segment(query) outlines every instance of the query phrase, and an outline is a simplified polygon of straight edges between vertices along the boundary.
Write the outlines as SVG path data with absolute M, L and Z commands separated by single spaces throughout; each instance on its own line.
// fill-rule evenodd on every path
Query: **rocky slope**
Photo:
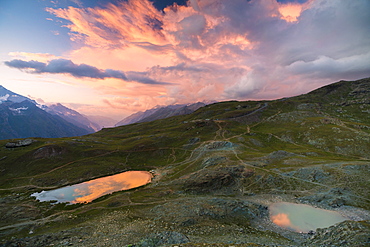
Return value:
M 107 129 L 79 138 L 48 139 L 34 138 L 28 146 L 6 147 L 7 141 L 0 141 L 0 240 L 1 246 L 223 246 L 370 246 L 370 200 L 368 179 L 370 175 L 370 139 L 369 102 L 370 78 L 349 82 L 341 81 L 301 96 L 271 101 L 222 102 L 205 106 L 191 114 Z M 145 186 L 104 196 L 90 203 L 70 205 L 36 201 L 30 194 L 121 172 L 128 170 L 148 170 L 155 174 L 152 182 Z M 294 232 L 275 225 L 269 218 L 269 206 L 276 202 L 289 202 L 305 204 L 338 212 L 349 220 L 307 233 Z

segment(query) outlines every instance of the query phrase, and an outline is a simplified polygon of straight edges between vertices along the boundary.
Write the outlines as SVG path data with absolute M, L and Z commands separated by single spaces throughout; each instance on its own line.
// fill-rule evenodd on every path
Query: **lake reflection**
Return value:
M 30 196 L 35 196 L 37 200 L 42 201 L 53 201 L 55 200 L 60 203 L 64 202 L 73 203 L 71 204 L 80 203 L 85 203 L 90 202 L 104 195 L 112 193 L 117 191 L 126 190 L 138 187 L 146 184 L 150 182 L 152 177 L 151 173 L 144 171 L 130 171 L 110 176 L 96 179 L 82 183 L 53 190 L 47 191 L 43 191 L 39 193 L 34 193 Z
M 276 203 L 272 204 L 269 208 L 271 221 L 277 225 L 298 232 L 307 232 L 311 230 L 316 230 L 316 228 L 325 228 L 340 222 L 348 220 L 342 216 L 338 213 L 333 211 L 315 208 L 309 205 L 290 203 L 283 202 L 281 203 Z

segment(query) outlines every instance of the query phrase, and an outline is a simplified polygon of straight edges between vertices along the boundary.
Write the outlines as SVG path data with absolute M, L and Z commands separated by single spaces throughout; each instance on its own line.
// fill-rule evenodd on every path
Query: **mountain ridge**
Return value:
M 153 121 L 155 120 L 162 119 L 174 116 L 184 115 L 189 114 L 193 112 L 201 107 L 205 106 L 206 104 L 202 102 L 199 102 L 191 104 L 183 104 L 163 106 L 159 106 L 142 112 L 137 112 L 125 118 L 117 123 L 114 127 L 125 125 L 136 123 Z
M 7 89 L 1 85 L 0 86 L 0 104 L 5 101 L 10 101 L 15 103 L 19 103 L 25 100 L 32 102 L 35 104 L 37 104 L 35 101 L 30 99 L 26 97 L 13 92 Z
M 63 105 L 59 103 L 55 103 L 57 104 L 52 104 L 47 106 L 46 111 L 54 115 L 57 115 L 69 122 L 81 128 L 82 128 L 86 129 L 89 133 L 93 133 L 101 129 L 101 127 L 97 124 L 93 122 L 78 112 Z

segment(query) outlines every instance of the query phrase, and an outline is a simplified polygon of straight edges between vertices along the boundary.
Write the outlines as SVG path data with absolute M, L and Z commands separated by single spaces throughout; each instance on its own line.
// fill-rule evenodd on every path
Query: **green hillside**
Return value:
M 178 116 L 146 123 L 140 123 L 102 130 L 96 133 L 80 137 L 51 139 L 38 138 L 29 146 L 10 148 L 5 147 L 11 140 L 0 140 L 0 246 L 227 246 L 368 246 L 370 233 L 370 78 L 351 82 L 341 81 L 299 96 L 271 101 L 234 101 L 215 103 L 201 108 L 189 115 Z M 130 170 L 154 171 L 155 175 L 153 182 L 145 186 L 104 196 L 90 203 L 70 205 L 36 201 L 30 194 L 77 183 Z M 349 220 L 329 228 L 321 229 L 310 235 L 288 231 L 274 225 L 269 219 L 268 206 L 272 203 L 282 201 L 300 203 L 337 211 L 346 216 Z

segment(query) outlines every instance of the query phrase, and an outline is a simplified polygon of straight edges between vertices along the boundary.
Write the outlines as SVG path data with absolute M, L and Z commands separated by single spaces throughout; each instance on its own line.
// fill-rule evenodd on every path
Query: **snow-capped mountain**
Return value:
M 6 89 L 2 86 L 0 86 L 0 139 L 22 138 L 35 137 L 43 137 L 48 138 L 74 136 L 79 136 L 94 132 L 93 129 L 88 130 L 66 120 L 56 114 L 52 114 L 46 111 L 47 106 L 37 104 L 35 101 Z
M 0 86 L 0 104 L 5 101 L 10 101 L 14 103 L 19 103 L 26 100 L 34 103 L 35 105 L 36 103 L 35 101 L 21 95 L 15 93 L 9 90 L 8 90 L 1 85 Z

